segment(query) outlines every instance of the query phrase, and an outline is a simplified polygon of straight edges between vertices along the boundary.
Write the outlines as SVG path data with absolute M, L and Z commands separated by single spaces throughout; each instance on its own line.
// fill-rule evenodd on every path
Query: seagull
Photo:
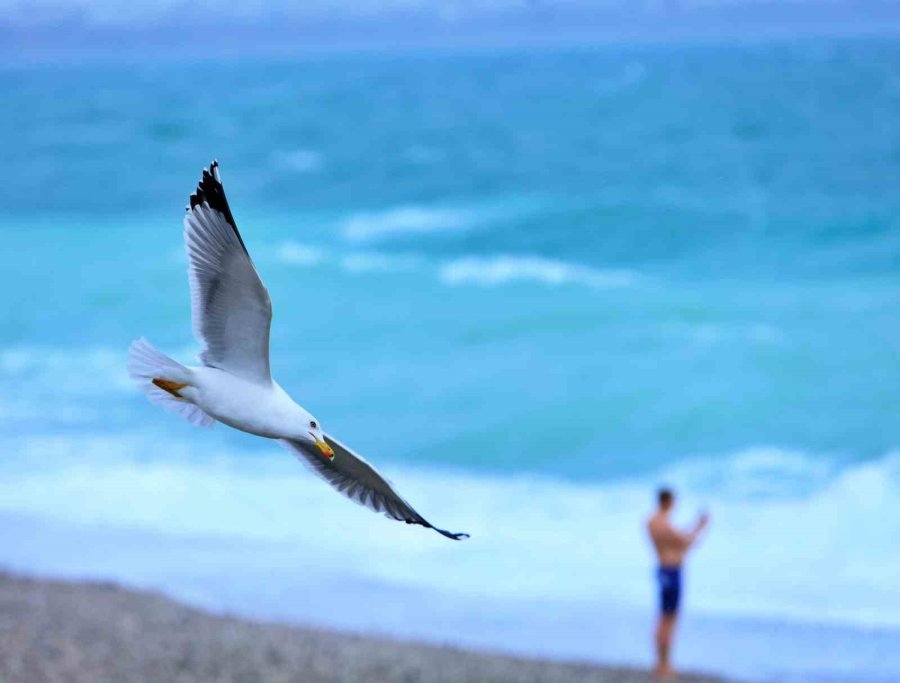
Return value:
M 392 484 L 364 459 L 322 429 L 321 423 L 292 399 L 270 375 L 269 346 L 272 309 L 269 293 L 258 275 L 227 202 L 217 161 L 213 161 L 203 175 L 187 206 L 184 221 L 184 239 L 188 257 L 193 333 L 203 349 L 199 356 L 200 366 L 185 366 L 161 353 L 142 337 L 130 345 L 127 370 L 152 402 L 200 427 L 212 428 L 217 422 L 257 436 L 278 440 L 312 471 L 345 496 L 389 518 L 429 528 L 454 541 L 469 537 L 434 527 L 397 493 Z

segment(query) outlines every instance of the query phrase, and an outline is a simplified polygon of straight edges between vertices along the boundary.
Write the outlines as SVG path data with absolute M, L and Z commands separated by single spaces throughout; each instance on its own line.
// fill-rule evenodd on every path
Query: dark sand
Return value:
M 104 583 L 81 583 L 28 579 L 0 573 L 0 683 L 222 683 L 314 683 L 337 681 L 377 683 L 540 681 L 564 683 L 636 683 L 652 680 L 643 671 L 581 663 L 551 662 L 345 634 L 321 629 L 259 623 L 202 612 L 153 593 L 130 590 Z M 679 681 L 722 683 L 718 678 L 683 675 Z

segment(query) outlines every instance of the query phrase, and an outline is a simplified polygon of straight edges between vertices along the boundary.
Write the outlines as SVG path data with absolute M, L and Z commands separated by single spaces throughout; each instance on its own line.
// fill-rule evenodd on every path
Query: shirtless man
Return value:
M 669 488 L 661 488 L 658 493 L 658 508 L 648 521 L 647 526 L 659 563 L 657 574 L 660 592 L 660 615 L 655 634 L 655 640 L 657 655 L 657 664 L 653 674 L 660 679 L 673 679 L 675 675 L 670 663 L 670 650 L 677 617 L 681 587 L 681 567 L 688 550 L 692 547 L 708 524 L 709 518 L 705 512 L 700 515 L 692 530 L 686 533 L 676 530 L 671 524 L 670 513 L 674 505 L 674 493 Z

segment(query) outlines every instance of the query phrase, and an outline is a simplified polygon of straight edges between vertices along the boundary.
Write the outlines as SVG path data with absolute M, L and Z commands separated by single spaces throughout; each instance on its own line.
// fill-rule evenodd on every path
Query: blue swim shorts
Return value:
M 680 601 L 681 587 L 681 568 L 676 566 L 674 567 L 660 566 L 657 571 L 657 579 L 659 584 L 660 594 L 660 610 L 663 615 L 673 615 L 677 613 Z

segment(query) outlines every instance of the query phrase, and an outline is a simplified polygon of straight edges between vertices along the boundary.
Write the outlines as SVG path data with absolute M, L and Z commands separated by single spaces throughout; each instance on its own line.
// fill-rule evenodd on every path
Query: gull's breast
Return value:
M 218 369 L 204 368 L 192 368 L 197 379 L 193 391 L 185 395 L 207 413 L 219 421 L 241 431 L 269 438 L 292 437 L 301 427 L 304 416 L 302 411 L 275 382 L 260 383 L 252 382 Z

